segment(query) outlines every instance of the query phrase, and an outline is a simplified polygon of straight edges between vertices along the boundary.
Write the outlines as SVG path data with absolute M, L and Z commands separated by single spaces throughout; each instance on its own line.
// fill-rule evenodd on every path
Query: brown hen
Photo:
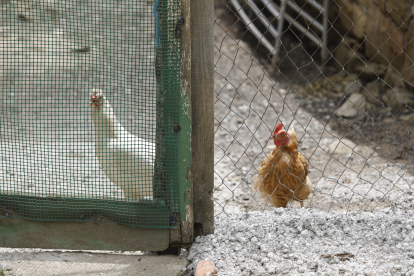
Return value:
M 297 137 L 292 125 L 287 133 L 283 128 L 283 124 L 279 123 L 270 139 L 274 140 L 276 147 L 263 161 L 260 168 L 258 169 L 259 175 L 255 181 L 254 189 L 260 191 L 262 198 L 268 198 L 270 203 L 277 207 L 286 207 L 288 203 L 294 200 L 299 201 L 302 208 L 304 205 L 304 200 L 306 200 L 312 191 L 312 184 L 308 177 L 309 167 L 307 160 L 297 149 Z

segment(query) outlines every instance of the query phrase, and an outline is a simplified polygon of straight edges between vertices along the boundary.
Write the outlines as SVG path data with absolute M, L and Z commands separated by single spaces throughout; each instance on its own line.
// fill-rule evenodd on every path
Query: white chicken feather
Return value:
M 95 127 L 96 140 L 95 151 L 97 157 L 107 177 L 124 191 L 125 197 L 129 200 L 135 200 L 145 198 L 152 198 L 152 186 L 154 167 L 155 151 L 155 147 L 154 143 L 148 142 L 129 133 L 118 121 L 114 114 L 111 106 L 100 89 L 92 89 L 90 96 L 90 105 L 92 108 L 92 117 Z

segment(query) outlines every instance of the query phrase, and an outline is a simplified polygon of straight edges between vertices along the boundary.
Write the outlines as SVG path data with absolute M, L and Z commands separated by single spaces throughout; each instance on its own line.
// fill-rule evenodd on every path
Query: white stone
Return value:
M 328 153 L 332 154 L 343 155 L 347 154 L 351 154 L 356 146 L 356 144 L 351 141 L 347 139 L 340 139 L 342 140 L 336 139 L 335 141 L 331 143 L 328 147 Z
M 358 111 L 364 109 L 366 103 L 364 95 L 356 93 L 352 94 L 351 95 L 347 100 L 336 112 L 337 115 L 341 117 L 354 117 L 358 115 Z

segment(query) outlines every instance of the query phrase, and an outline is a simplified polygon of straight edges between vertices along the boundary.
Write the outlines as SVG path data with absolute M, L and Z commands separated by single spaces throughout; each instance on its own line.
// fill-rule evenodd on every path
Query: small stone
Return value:
M 368 102 L 377 106 L 381 106 L 384 105 L 384 104 L 381 97 L 383 97 L 382 96 L 379 83 L 376 81 L 375 81 L 365 85 L 365 90 L 364 88 L 363 93 L 366 97 L 367 102 Z
M 305 273 L 306 269 L 304 267 L 300 267 L 298 270 L 299 273 Z
M 241 232 L 243 232 L 249 227 L 245 224 L 239 224 L 241 225 L 237 225 L 235 228 L 236 231 Z
M 337 115 L 341 117 L 356 117 L 358 114 L 359 110 L 363 110 L 366 104 L 364 95 L 353 93 L 346 101 L 336 112 Z
M 216 269 L 214 263 L 210 261 L 200 260 L 197 265 L 195 273 L 195 276 L 208 276 L 209 274 L 214 275 L 216 275 Z
M 338 63 L 337 65 L 341 70 L 342 68 L 342 66 L 346 65 L 346 64 L 349 60 L 354 54 L 354 51 L 346 44 L 348 43 L 341 43 L 337 48 L 335 51 L 335 58 Z
M 412 98 L 413 94 L 407 89 L 397 87 L 392 90 L 391 89 L 386 92 L 386 97 L 384 97 L 384 101 L 386 105 L 392 108 L 392 110 L 396 111 L 400 111 L 408 106 L 408 107 L 413 108 L 414 106 L 414 101 Z
M 267 263 L 264 265 L 266 268 L 267 272 L 274 274 L 278 273 L 277 272 L 276 267 L 274 263 Z
M 328 153 L 333 154 L 343 155 L 347 154 L 351 154 L 356 146 L 353 142 L 347 139 L 340 139 L 342 140 L 336 139 L 335 141 L 331 143 L 328 147 Z
M 345 94 L 350 95 L 357 93 L 357 94 L 361 92 L 362 87 L 358 82 L 352 81 L 347 84 L 344 89 Z
M 245 244 L 243 243 L 247 243 L 248 240 L 246 238 L 239 236 L 238 235 L 237 239 L 239 242 Z
M 192 249 L 187 257 L 187 260 L 192 261 L 197 254 L 198 253 L 197 250 Z
M 395 87 L 404 88 L 405 86 L 405 82 L 403 76 L 396 70 L 391 66 L 387 68 L 385 75 L 383 79 L 382 86 L 382 90 L 386 90 L 390 88 L 397 88 Z
M 414 114 L 411 114 L 403 116 L 397 118 L 397 121 L 408 123 L 413 123 L 414 121 Z
M 371 81 L 375 80 L 379 78 L 383 78 L 385 74 L 385 70 L 383 70 L 387 67 L 383 64 L 372 62 L 371 61 L 368 65 L 365 63 L 359 64 L 356 69 L 355 67 L 355 72 L 359 72 L 359 78 L 364 80 L 367 81 Z

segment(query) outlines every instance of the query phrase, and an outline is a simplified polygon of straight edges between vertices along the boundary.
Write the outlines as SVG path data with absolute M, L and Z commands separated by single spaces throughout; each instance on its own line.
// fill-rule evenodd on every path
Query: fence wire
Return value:
M 353 211 L 374 211 L 388 207 L 404 209 L 414 206 L 413 184 L 413 169 L 414 83 L 413 65 L 414 53 L 414 20 L 412 14 L 412 1 L 365 1 L 349 0 L 322 1 L 290 0 L 286 1 L 248 0 L 216 0 L 214 33 L 215 49 L 215 213 L 265 210 L 286 205 L 297 209 L 302 203 L 306 207 L 324 210 Z M 297 147 L 277 149 L 270 137 L 279 123 L 283 123 L 289 138 L 293 141 L 293 134 L 287 130 L 293 125 L 297 138 Z M 297 151 L 307 159 L 299 164 Z

